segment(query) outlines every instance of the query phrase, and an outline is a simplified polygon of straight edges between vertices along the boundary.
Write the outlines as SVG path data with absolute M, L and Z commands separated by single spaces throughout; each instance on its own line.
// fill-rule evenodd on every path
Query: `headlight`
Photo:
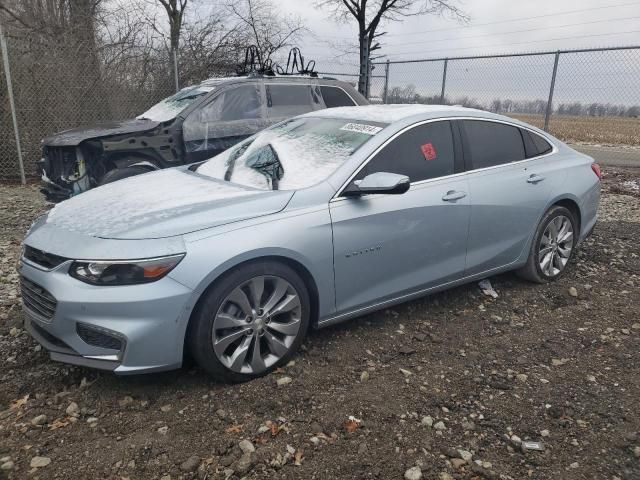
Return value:
M 75 278 L 89 284 L 108 286 L 141 284 L 153 282 L 163 277 L 175 267 L 183 259 L 184 253 L 170 256 L 148 259 L 116 261 L 73 261 L 68 274 Z

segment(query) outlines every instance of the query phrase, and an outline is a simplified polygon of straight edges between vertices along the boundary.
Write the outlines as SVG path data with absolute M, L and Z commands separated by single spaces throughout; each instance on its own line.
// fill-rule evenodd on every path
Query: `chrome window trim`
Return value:
M 439 121 L 470 120 L 484 121 L 503 124 L 518 128 L 524 129 L 543 138 L 552 146 L 552 150 L 546 154 L 507 163 L 478 169 L 474 169 L 434 178 L 411 182 L 411 186 L 416 186 L 432 182 L 466 175 L 514 165 L 518 165 L 527 162 L 540 159 L 557 153 L 558 149 L 555 143 L 545 136 L 541 135 L 535 131 L 528 127 L 504 120 L 484 118 L 480 117 L 457 116 L 455 117 L 440 117 L 426 120 L 422 120 L 405 127 L 390 137 L 364 160 L 360 165 L 349 177 L 337 191 L 330 200 L 330 203 L 343 200 L 348 197 L 341 197 L 345 188 L 350 184 L 353 179 L 384 147 L 401 135 L 409 130 L 422 125 Z

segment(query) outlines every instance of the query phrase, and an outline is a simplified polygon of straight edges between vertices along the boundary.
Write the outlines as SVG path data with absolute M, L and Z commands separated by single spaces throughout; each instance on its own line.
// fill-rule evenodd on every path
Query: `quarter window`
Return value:
M 321 86 L 320 88 L 326 107 L 329 108 L 344 106 L 352 106 L 356 105 L 354 101 L 341 88 L 326 86 Z
M 383 148 L 357 175 L 356 180 L 373 173 L 380 172 L 394 173 L 408 176 L 411 182 L 417 182 L 423 180 L 436 178 L 454 173 L 454 151 L 452 130 L 450 121 L 440 121 L 420 125 L 415 127 L 399 136 Z
M 309 112 L 314 110 L 320 108 L 319 92 L 315 91 L 310 85 L 267 85 L 266 88 L 268 113 L 270 117 L 290 117 Z
M 538 135 L 534 133 L 527 130 L 521 129 L 521 131 L 524 141 L 527 158 L 531 158 L 549 153 L 552 149 L 552 146 L 545 139 Z
M 509 163 L 526 159 L 523 140 L 520 130 L 516 127 L 504 124 L 487 121 L 465 120 L 464 125 L 472 162 L 473 169 L 480 169 Z

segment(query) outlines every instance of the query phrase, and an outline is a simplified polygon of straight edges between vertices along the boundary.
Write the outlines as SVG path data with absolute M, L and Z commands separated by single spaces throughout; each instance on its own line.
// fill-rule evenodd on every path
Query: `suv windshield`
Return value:
M 139 119 L 147 119 L 162 122 L 170 120 L 174 118 L 197 98 L 213 90 L 214 87 L 209 85 L 201 85 L 184 88 L 172 96 L 165 99 L 153 106 L 145 112 L 137 117 Z
M 298 117 L 276 125 L 257 134 L 236 146 L 229 149 L 199 166 L 196 172 L 212 177 L 264 190 L 289 190 L 309 187 L 325 179 L 353 153 L 386 125 L 376 122 L 327 118 L 307 117 Z

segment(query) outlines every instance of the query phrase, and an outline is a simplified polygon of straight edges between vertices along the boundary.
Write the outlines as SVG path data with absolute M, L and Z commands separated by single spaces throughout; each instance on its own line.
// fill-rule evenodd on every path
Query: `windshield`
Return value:
M 264 190 L 288 190 L 304 188 L 316 184 L 325 179 L 361 146 L 386 125 L 376 122 L 326 118 L 299 117 L 287 121 L 265 130 L 220 154 L 198 167 L 197 172 L 212 177 Z
M 171 120 L 187 107 L 197 98 L 213 90 L 214 87 L 209 85 L 199 85 L 201 86 L 188 87 L 181 90 L 174 95 L 163 100 L 153 106 L 145 112 L 137 117 L 139 119 L 147 119 L 162 122 Z

